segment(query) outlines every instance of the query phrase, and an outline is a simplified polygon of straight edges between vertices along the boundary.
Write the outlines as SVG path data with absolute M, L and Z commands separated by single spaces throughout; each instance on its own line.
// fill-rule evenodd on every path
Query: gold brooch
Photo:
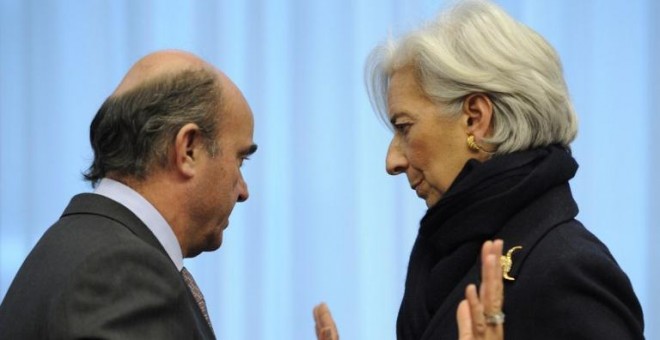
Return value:
M 506 255 L 502 255 L 500 258 L 500 263 L 502 267 L 503 277 L 504 279 L 512 281 L 516 279 L 514 278 L 509 276 L 508 274 L 511 269 L 513 264 L 512 257 L 513 252 L 515 251 L 524 248 L 521 246 L 516 246 L 510 249 L 509 249 Z

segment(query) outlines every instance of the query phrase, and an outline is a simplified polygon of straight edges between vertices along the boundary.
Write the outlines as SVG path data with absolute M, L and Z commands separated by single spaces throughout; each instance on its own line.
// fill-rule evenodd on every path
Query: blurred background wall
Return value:
M 81 176 L 92 158 L 87 129 L 98 107 L 113 90 L 132 63 L 149 52 L 167 47 L 189 50 L 224 70 L 244 92 L 254 111 L 259 152 L 244 167 L 251 194 L 249 201 L 236 207 L 221 250 L 185 261 L 204 292 L 219 339 L 313 339 L 312 306 L 326 300 L 334 312 L 343 339 L 394 339 L 396 314 L 402 293 L 408 256 L 425 206 L 408 187 L 405 177 L 390 178 L 384 171 L 384 157 L 391 133 L 373 114 L 363 86 L 363 64 L 370 49 L 389 35 L 398 35 L 433 17 L 444 2 L 415 0 L 257 0 L 191 1 L 169 0 L 112 1 L 0 0 L 0 298 L 4 295 L 22 261 L 46 228 L 57 219 L 73 194 L 91 190 Z M 567 81 L 581 122 L 578 136 L 572 147 L 581 167 L 572 185 L 581 210 L 579 219 L 608 245 L 631 279 L 645 311 L 647 339 L 660 339 L 659 263 L 660 157 L 657 140 L 660 110 L 654 101 L 660 97 L 660 5 L 654 0 L 498 0 L 508 12 L 546 37 L 562 56 Z

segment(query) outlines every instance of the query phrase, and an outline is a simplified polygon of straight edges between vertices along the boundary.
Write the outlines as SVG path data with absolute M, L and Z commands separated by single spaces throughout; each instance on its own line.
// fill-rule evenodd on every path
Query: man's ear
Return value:
M 192 177 L 195 173 L 196 167 L 199 163 L 199 158 L 203 149 L 203 140 L 200 129 L 195 123 L 188 123 L 179 130 L 175 138 L 173 151 L 174 155 L 174 168 L 185 177 Z
M 484 93 L 474 93 L 465 98 L 463 105 L 463 113 L 466 120 L 467 135 L 474 135 L 477 140 L 481 140 L 491 134 L 491 126 L 493 111 L 493 104 L 489 97 Z

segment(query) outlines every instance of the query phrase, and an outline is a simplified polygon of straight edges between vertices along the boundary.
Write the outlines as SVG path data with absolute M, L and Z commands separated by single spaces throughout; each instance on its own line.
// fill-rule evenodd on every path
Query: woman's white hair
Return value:
M 464 98 L 473 93 L 485 93 L 493 102 L 492 135 L 483 141 L 497 146 L 497 155 L 557 143 L 567 146 L 573 141 L 577 132 L 577 119 L 570 100 L 560 61 L 556 52 L 545 39 L 528 27 L 518 22 L 494 4 L 478 0 L 470 0 L 459 2 L 439 15 L 437 19 L 397 40 L 390 39 L 373 50 L 367 60 L 365 78 L 372 106 L 380 113 L 381 118 L 387 121 L 387 93 L 390 79 L 394 72 L 404 67 L 411 66 L 415 69 L 420 85 L 430 99 L 447 107 L 445 114 L 457 116 L 461 113 Z

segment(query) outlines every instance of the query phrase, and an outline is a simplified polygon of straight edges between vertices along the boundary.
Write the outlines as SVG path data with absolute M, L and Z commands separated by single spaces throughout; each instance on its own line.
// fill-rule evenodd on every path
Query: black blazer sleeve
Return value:
M 538 243 L 525 261 L 516 280 L 507 282 L 505 288 L 505 305 L 507 316 L 505 335 L 507 339 L 593 339 L 606 340 L 643 339 L 643 318 L 641 308 L 628 278 L 618 265 L 605 246 L 575 221 L 559 226 Z

